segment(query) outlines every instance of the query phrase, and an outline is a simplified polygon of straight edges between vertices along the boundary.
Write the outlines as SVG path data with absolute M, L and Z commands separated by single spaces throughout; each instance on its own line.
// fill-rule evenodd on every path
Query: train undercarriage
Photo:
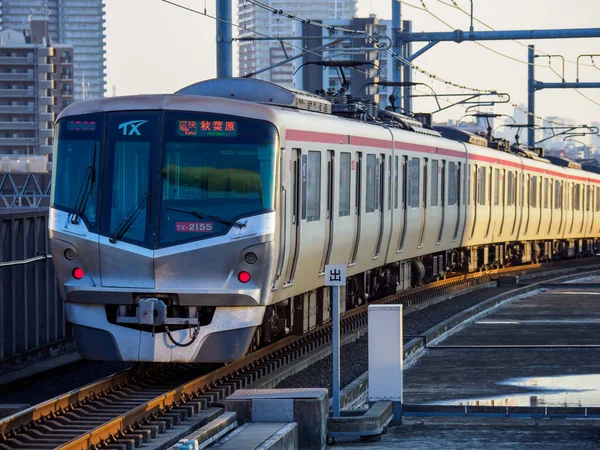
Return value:
M 563 259 L 591 257 L 596 255 L 600 246 L 600 240 L 591 238 L 581 239 L 530 241 L 483 245 L 451 250 L 393 264 L 361 273 L 348 278 L 346 287 L 341 290 L 341 298 L 345 298 L 340 307 L 340 314 L 369 302 L 427 283 L 455 275 L 521 265 L 549 262 Z M 262 326 L 257 329 L 249 351 L 253 351 L 288 334 L 301 335 L 327 323 L 331 318 L 331 303 L 330 288 L 323 287 L 267 307 Z

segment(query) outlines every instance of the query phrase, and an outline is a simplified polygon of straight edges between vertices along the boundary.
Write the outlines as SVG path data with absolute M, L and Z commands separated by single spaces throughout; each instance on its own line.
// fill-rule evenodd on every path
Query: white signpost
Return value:
M 346 265 L 326 265 L 325 272 L 326 281 L 325 286 L 332 286 L 332 297 L 331 301 L 333 306 L 332 317 L 333 365 L 333 417 L 340 417 L 340 306 L 340 302 L 339 287 L 346 284 Z

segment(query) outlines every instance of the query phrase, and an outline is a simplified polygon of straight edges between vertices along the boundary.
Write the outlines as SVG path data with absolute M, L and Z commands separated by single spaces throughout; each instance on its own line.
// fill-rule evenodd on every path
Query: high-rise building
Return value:
M 52 153 L 53 135 L 53 123 L 56 116 L 62 109 L 73 100 L 72 59 L 73 50 L 71 46 L 57 44 L 53 47 L 48 41 L 48 20 L 31 20 L 29 29 L 25 32 L 6 29 L 0 30 L 0 154 L 9 155 L 48 155 Z
M 254 38 L 258 35 L 248 30 L 253 30 L 262 34 L 277 38 L 294 37 L 295 21 L 269 11 L 245 0 L 238 0 L 238 11 L 240 27 L 239 38 Z M 357 11 L 357 0 L 267 0 L 267 4 L 288 13 L 312 20 L 348 20 L 355 16 Z M 239 75 L 243 76 L 274 65 L 292 56 L 292 46 L 283 46 L 278 40 L 241 40 L 239 47 Z M 257 75 L 255 78 L 273 82 L 286 87 L 293 87 L 293 64 L 290 62 Z M 297 46 L 310 48 L 314 47 L 314 41 L 308 40 L 304 41 L 294 40 L 290 42 Z M 316 27 L 312 27 L 316 34 L 320 33 Z
M 46 16 L 48 20 L 49 35 L 52 43 L 68 44 L 73 46 L 74 100 L 103 97 L 105 92 L 105 51 L 104 46 L 105 28 L 104 7 L 103 0 L 1 0 L 0 5 L 0 17 L 2 28 L 23 31 L 27 30 L 29 26 L 29 20 L 33 17 Z

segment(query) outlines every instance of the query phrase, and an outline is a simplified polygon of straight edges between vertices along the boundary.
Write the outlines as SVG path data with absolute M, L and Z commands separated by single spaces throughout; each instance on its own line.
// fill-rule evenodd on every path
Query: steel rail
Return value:
M 140 426 L 189 401 L 218 390 L 217 399 L 230 395 L 225 393 L 247 385 L 293 360 L 302 356 L 329 342 L 331 324 L 327 323 L 302 336 L 289 336 L 253 353 L 240 360 L 184 383 L 142 404 L 58 447 L 67 450 L 95 447 L 135 429 Z M 26 429 L 74 410 L 92 401 L 136 383 L 138 379 L 143 382 L 152 372 L 148 365 L 138 365 L 133 368 L 108 377 L 33 407 L 0 421 L 0 448 L 4 448 L 2 443 Z M 369 304 L 402 303 L 408 306 L 418 305 L 441 295 L 456 293 L 491 281 L 492 277 L 516 271 L 526 272 L 546 266 L 550 269 L 565 262 L 548 264 L 532 264 L 463 275 L 434 282 L 376 300 Z M 367 324 L 368 303 L 346 312 L 342 318 L 342 329 L 345 334 Z

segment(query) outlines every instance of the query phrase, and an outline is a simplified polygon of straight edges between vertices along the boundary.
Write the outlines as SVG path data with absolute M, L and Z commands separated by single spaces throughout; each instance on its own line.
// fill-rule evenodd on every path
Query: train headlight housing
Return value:
M 67 260 L 73 260 L 75 257 L 75 252 L 72 248 L 68 248 L 64 250 L 64 255 Z
M 245 271 L 241 271 L 238 275 L 238 280 L 242 283 L 246 283 L 250 281 L 251 277 L 249 273 Z
M 84 273 L 83 269 L 79 268 L 75 268 L 72 272 L 73 277 L 78 280 L 82 279 L 84 277 Z
M 249 264 L 253 264 L 256 263 L 257 259 L 257 255 L 256 254 L 252 252 L 249 252 L 245 254 L 244 258 L 245 262 Z

